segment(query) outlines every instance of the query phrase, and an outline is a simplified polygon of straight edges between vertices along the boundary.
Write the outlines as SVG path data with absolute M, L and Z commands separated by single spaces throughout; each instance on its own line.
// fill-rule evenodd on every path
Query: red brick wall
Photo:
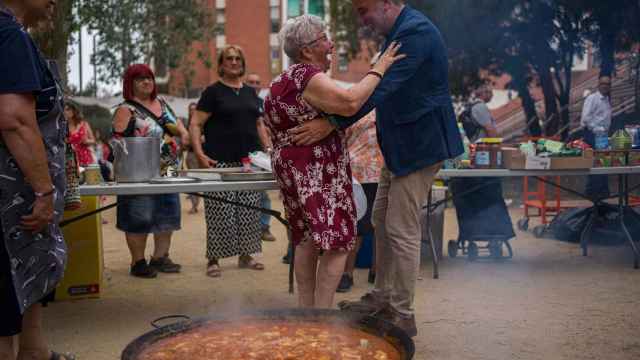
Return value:
M 247 72 L 257 72 L 261 77 L 264 85 L 268 84 L 271 80 L 270 61 L 270 15 L 269 0 L 226 0 L 225 18 L 226 22 L 225 28 L 226 44 L 238 45 L 244 49 L 247 65 Z M 195 42 L 192 47 L 192 51 L 187 55 L 187 62 L 192 62 L 191 70 L 194 71 L 191 88 L 202 90 L 212 83 L 218 80 L 217 71 L 216 35 L 209 35 L 208 41 Z M 184 96 L 185 86 L 184 76 L 185 66 L 171 72 L 169 91 L 171 95 Z M 206 5 L 215 18 L 215 0 L 207 0 Z M 197 56 L 199 51 L 203 53 L 212 65 L 209 69 L 204 62 Z
M 226 28 L 227 44 L 232 44 L 241 46 L 244 50 L 247 63 L 247 72 L 257 72 L 262 79 L 262 84 L 269 84 L 271 80 L 270 61 L 270 47 L 269 43 L 270 25 L 269 0 L 226 0 L 226 19 L 227 23 Z

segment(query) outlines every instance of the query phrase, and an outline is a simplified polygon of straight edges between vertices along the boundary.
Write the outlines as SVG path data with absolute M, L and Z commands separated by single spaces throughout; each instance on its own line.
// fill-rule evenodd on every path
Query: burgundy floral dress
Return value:
M 345 251 L 353 249 L 356 235 L 356 210 L 353 198 L 352 179 L 349 158 L 343 138 L 343 132 L 334 132 L 318 143 L 308 146 L 297 146 L 292 144 L 288 130 L 323 115 L 321 111 L 312 107 L 303 99 L 302 94 L 309 80 L 322 70 L 310 64 L 295 64 L 275 79 L 265 100 L 265 113 L 266 123 L 271 131 L 274 148 L 271 161 L 274 173 L 282 193 L 286 217 L 289 222 L 294 246 L 303 241 L 311 240 L 317 249 Z

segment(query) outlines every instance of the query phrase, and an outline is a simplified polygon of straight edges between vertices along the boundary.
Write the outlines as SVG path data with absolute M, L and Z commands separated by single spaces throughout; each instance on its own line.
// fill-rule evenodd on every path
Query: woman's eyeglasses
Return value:
M 321 36 L 307 43 L 303 44 L 303 46 L 311 46 L 320 41 L 328 41 L 329 39 L 326 33 Z

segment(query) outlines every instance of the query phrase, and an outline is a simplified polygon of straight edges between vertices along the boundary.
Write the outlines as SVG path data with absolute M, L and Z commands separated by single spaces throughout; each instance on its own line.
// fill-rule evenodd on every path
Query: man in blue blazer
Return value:
M 420 262 L 421 232 L 420 213 L 426 202 L 434 177 L 441 167 L 443 161 L 463 154 L 463 147 L 456 121 L 449 90 L 447 49 L 439 31 L 425 15 L 397 0 L 352 0 L 355 11 L 363 24 L 385 36 L 382 52 L 394 41 L 401 43 L 399 53 L 407 55 L 388 70 L 376 90 L 356 115 L 347 118 L 333 117 L 329 120 L 315 120 L 295 130 L 294 140 L 299 139 L 301 144 L 318 141 L 336 126 L 347 127 L 375 108 L 378 141 L 385 160 L 372 213 L 376 241 L 376 287 L 357 302 L 342 302 L 341 308 L 364 309 L 385 313 L 387 318 L 413 336 L 417 334 L 413 306 L 415 287 Z

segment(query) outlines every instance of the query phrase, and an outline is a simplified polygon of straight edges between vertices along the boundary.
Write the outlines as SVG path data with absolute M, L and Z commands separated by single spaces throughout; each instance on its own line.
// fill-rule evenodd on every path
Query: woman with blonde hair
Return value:
M 257 122 L 260 116 L 260 101 L 254 89 L 243 84 L 243 80 L 246 70 L 246 62 L 243 51 L 239 46 L 227 45 L 218 55 L 218 72 L 220 80 L 209 86 L 202 94 L 189 125 L 191 145 L 201 168 L 225 168 L 242 166 L 242 159 L 248 157 L 249 153 L 260 150 L 257 128 Z M 207 248 L 206 255 L 208 259 L 206 274 L 211 277 L 221 277 L 220 259 L 239 256 L 238 267 L 256 270 L 264 270 L 264 265 L 256 261 L 251 254 L 262 252 L 261 239 L 260 213 L 247 208 L 218 202 L 205 198 L 205 213 L 207 229 Z M 228 192 L 207 193 L 207 195 L 259 208 L 261 197 L 260 191 L 230 191 Z M 203 133 L 205 138 L 204 145 L 201 140 Z

